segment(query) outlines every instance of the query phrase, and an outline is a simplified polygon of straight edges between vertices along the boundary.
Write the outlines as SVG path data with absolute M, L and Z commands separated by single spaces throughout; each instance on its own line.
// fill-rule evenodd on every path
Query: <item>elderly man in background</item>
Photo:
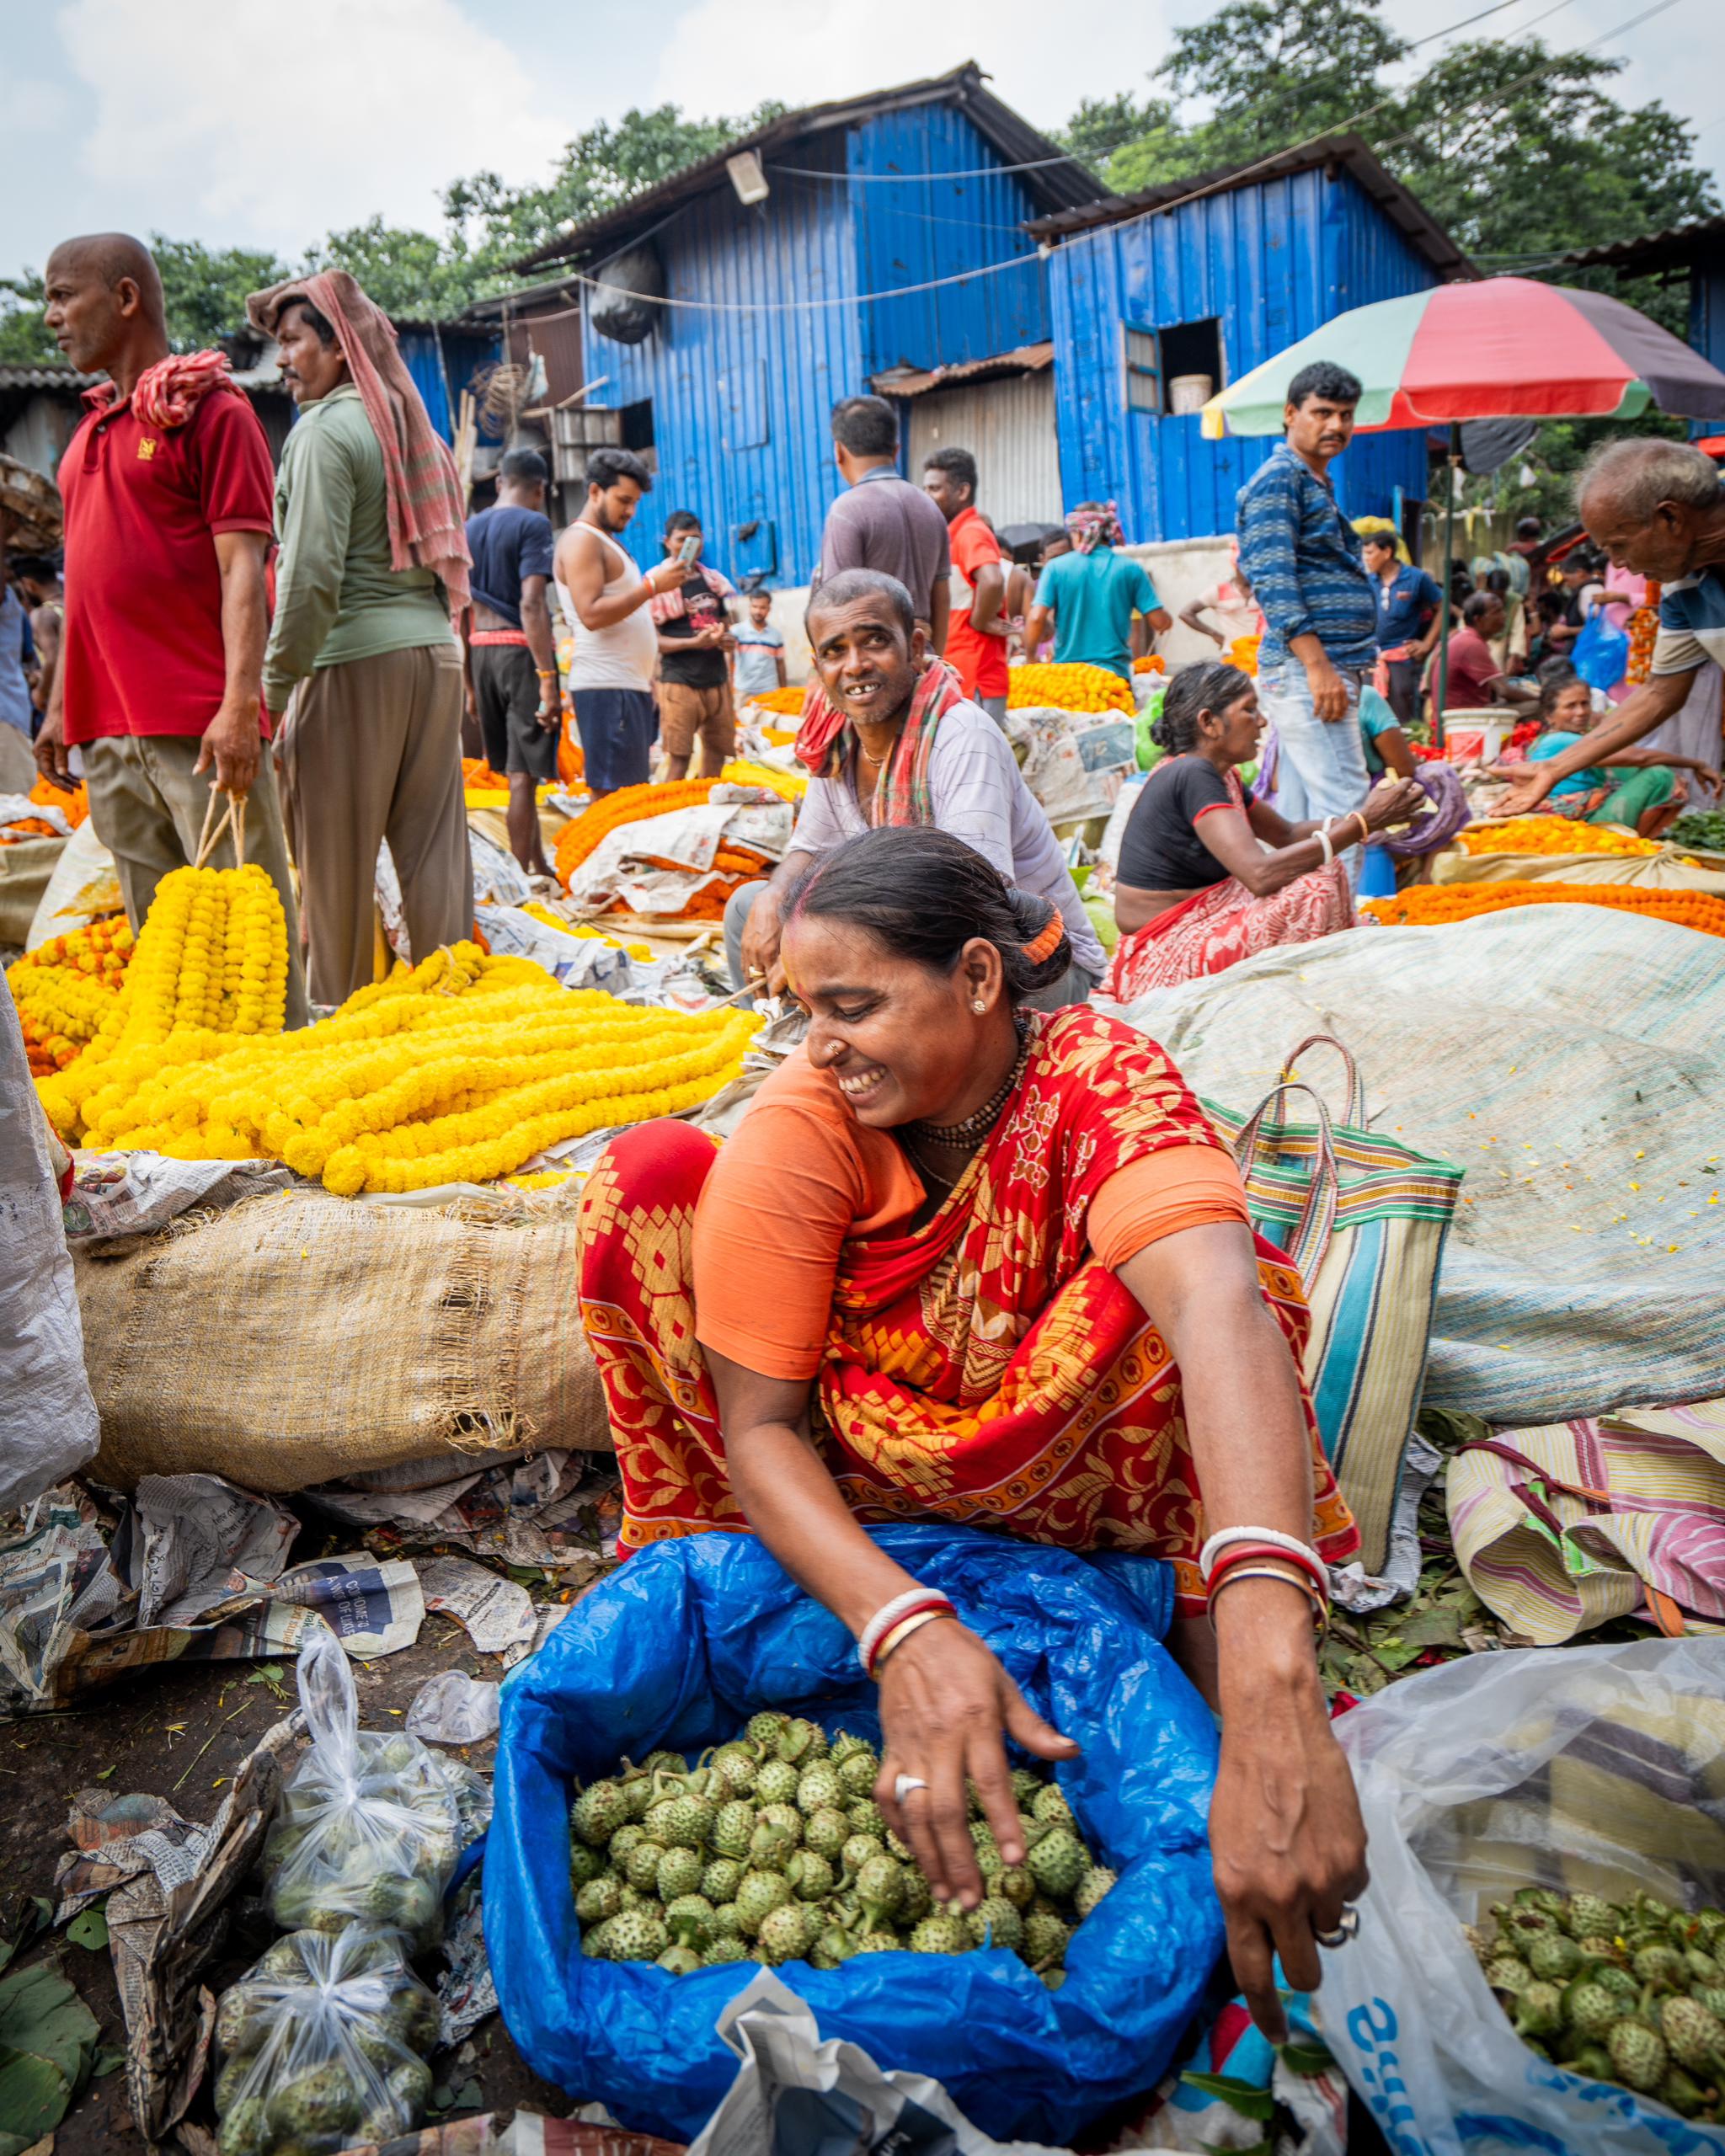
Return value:
M 85 394 L 86 415 L 69 442 L 57 475 L 66 514 L 66 590 L 62 647 L 35 751 L 43 772 L 69 784 L 71 749 L 81 749 L 93 830 L 114 857 L 130 922 L 140 927 L 162 877 L 195 857 L 215 788 L 245 804 L 244 853 L 269 873 L 282 899 L 291 944 L 286 1024 L 302 1025 L 307 1015 L 293 891 L 259 682 L 269 622 L 264 563 L 270 531 L 271 456 L 261 425 L 220 350 L 176 356 L 169 350 L 160 278 L 151 254 L 136 239 L 111 232 L 62 242 L 50 257 L 45 277 L 47 325 L 73 366 L 110 377 Z M 226 836 L 211 857 L 220 867 L 235 858 Z
M 278 340 L 282 377 L 299 410 L 275 485 L 276 610 L 262 674 L 268 707 L 288 712 L 282 750 L 294 856 L 301 878 L 312 999 L 337 1004 L 375 978 L 374 884 L 379 845 L 387 838 L 399 883 L 408 941 L 415 959 L 472 933 L 473 910 L 461 759 L 464 669 L 451 620 L 469 606 L 469 559 L 458 476 L 397 350 L 394 327 L 347 273 L 324 271 L 250 296 L 247 312 L 256 328 Z
M 1576 481 L 1577 509 L 1591 537 L 1617 565 L 1660 583 L 1659 622 L 1649 679 L 1625 699 L 1610 719 L 1557 755 L 1531 766 L 1504 803 L 1504 813 L 1518 815 L 1538 807 L 1562 780 L 1642 739 L 1682 709 L 1710 662 L 1725 665 L 1725 499 L 1717 469 L 1703 452 L 1685 445 L 1657 438 L 1633 438 L 1602 445 L 1590 456 Z M 1717 732 L 1701 755 L 1711 780 L 1719 747 Z

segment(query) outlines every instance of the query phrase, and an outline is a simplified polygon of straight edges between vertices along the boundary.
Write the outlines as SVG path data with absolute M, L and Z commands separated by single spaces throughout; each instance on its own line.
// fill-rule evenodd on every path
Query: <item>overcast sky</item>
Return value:
M 56 237 L 115 226 L 297 254 L 326 232 L 381 212 L 392 222 L 434 225 L 441 184 L 483 167 L 518 183 L 542 177 L 569 136 L 593 120 L 670 99 L 697 113 L 746 110 L 764 97 L 807 104 L 935 73 L 975 56 L 1004 99 L 1042 126 L 1059 125 L 1083 96 L 1139 87 L 1167 52 L 1170 25 L 1210 12 L 1193 1 L 992 0 L 975 9 L 932 8 L 926 0 L 660 0 L 650 10 L 575 0 L 307 0 L 291 8 L 186 0 L 1 0 L 0 138 L 9 152 L 0 200 L 0 275 L 40 265 Z M 1658 97 L 1703 127 L 1698 153 L 1716 169 L 1724 157 L 1725 9 L 1715 0 L 1677 0 L 1654 20 L 1613 39 L 1651 0 L 1515 0 L 1476 31 L 1509 35 L 1541 18 L 1545 38 L 1628 57 L 1618 94 L 1634 103 Z M 1386 0 L 1388 18 L 1409 38 L 1424 37 L 1477 10 L 1468 0 Z

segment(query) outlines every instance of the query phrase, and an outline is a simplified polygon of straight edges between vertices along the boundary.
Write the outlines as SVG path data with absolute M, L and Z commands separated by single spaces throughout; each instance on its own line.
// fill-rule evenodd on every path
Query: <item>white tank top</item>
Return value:
M 612 626 L 592 631 L 581 623 L 565 586 L 558 579 L 558 595 L 575 642 L 569 675 L 570 690 L 615 689 L 650 691 L 658 659 L 657 633 L 647 601 Z M 644 581 L 641 571 L 614 539 L 589 526 L 615 558 L 615 570 L 602 587 L 602 596 L 609 598 L 637 587 Z

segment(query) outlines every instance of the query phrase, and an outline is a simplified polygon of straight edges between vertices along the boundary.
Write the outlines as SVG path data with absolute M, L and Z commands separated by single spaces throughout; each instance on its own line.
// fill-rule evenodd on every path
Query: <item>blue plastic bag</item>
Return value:
M 1580 679 L 1590 687 L 1605 692 L 1624 680 L 1629 658 L 1629 638 L 1626 631 L 1611 627 L 1598 607 L 1589 616 L 1573 648 L 1571 662 Z
M 1167 2068 L 1220 1949 L 1223 1927 L 1211 1881 L 1206 1822 L 1218 1747 L 1211 1716 L 1159 1642 L 1172 1606 L 1172 1574 L 1156 1561 L 1114 1555 L 1094 1559 L 932 1523 L 881 1529 L 874 1538 L 921 1580 L 945 1590 L 1040 1713 L 1085 1745 L 1084 1757 L 1057 1772 L 1086 1839 L 1121 1881 L 1074 1937 L 1058 1993 L 1003 1949 L 956 1956 L 870 1955 L 827 1972 L 793 1962 L 777 1972 L 814 2009 L 823 2036 L 859 2044 L 882 2066 L 931 2074 L 985 2133 L 1066 2143 L 1085 2121 L 1154 2084 Z M 859 1672 L 850 1635 L 750 1536 L 711 1534 L 649 1546 L 581 1601 L 537 1654 L 505 1679 L 484 1891 L 486 1944 L 510 2035 L 533 2071 L 574 2095 L 603 2100 L 627 2125 L 683 2141 L 695 2137 L 735 2076 L 736 2058 L 713 2032 L 720 2011 L 756 1971 L 747 1963 L 684 1976 L 582 1957 L 568 1871 L 572 1786 L 663 1745 L 691 1753 L 734 1734 L 757 1708 L 789 1709 L 879 1741 L 875 1689 Z

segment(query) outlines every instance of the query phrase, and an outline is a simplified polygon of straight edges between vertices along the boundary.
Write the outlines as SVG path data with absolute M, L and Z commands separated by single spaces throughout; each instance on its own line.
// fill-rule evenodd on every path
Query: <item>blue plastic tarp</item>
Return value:
M 827 1972 L 793 1962 L 777 1972 L 814 2009 L 823 2036 L 856 2042 L 883 2066 L 932 2075 L 985 2132 L 1065 2143 L 1087 2118 L 1152 2085 L 1167 2067 L 1222 1944 L 1205 1830 L 1217 1747 L 1210 1716 L 1160 1643 L 1172 1604 L 1172 1575 L 1156 1561 L 1114 1556 L 1095 1561 L 967 1529 L 920 1524 L 879 1529 L 875 1539 L 921 1580 L 944 1589 L 1041 1714 L 1085 1746 L 1083 1758 L 1057 1773 L 1087 1841 L 1121 1881 L 1072 1940 L 1065 1986 L 1053 1994 L 1014 1954 L 987 1950 L 958 1956 L 871 1955 Z M 755 1969 L 740 1963 L 677 1978 L 649 1966 L 583 1958 L 568 1870 L 573 1787 L 661 1746 L 690 1753 L 734 1735 L 756 1709 L 778 1707 L 879 1740 L 874 1688 L 861 1676 L 850 1635 L 751 1537 L 713 1533 L 646 1549 L 582 1600 L 538 1654 L 505 1680 L 484 1893 L 487 1944 L 505 2021 L 531 2069 L 578 2098 L 602 2100 L 629 2127 L 692 2139 L 729 2087 L 738 2065 L 713 2024 Z

